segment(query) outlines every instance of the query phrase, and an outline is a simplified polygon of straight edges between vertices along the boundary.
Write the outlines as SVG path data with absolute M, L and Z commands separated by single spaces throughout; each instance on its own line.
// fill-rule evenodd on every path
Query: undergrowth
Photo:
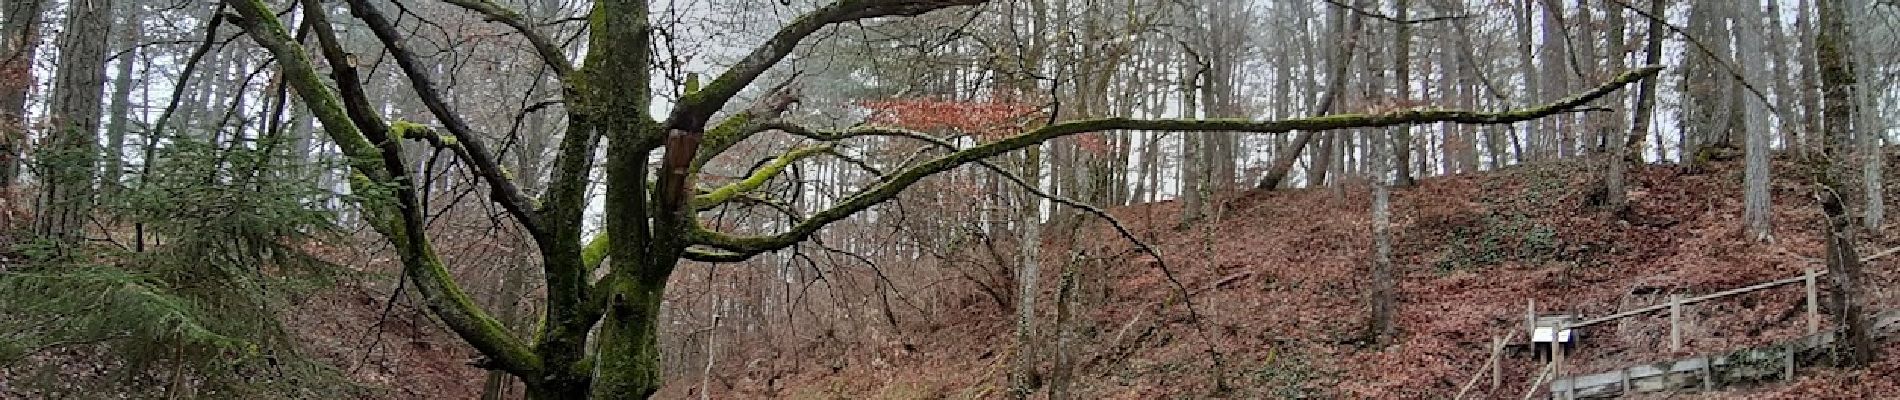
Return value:
M 116 394 L 132 397 L 200 397 L 231 398 L 332 396 L 362 392 L 329 367 L 297 355 L 295 342 L 278 317 L 293 301 L 333 282 L 344 270 L 310 256 L 297 246 L 339 234 L 320 202 L 332 195 L 294 174 L 311 166 L 285 164 L 271 139 L 254 146 L 217 147 L 201 140 L 179 139 L 162 153 L 161 163 L 138 183 L 103 200 L 100 208 L 123 226 L 141 225 L 152 246 L 93 247 L 66 257 L 57 257 L 43 241 L 29 242 L 16 250 L 32 260 L 0 270 L 0 334 L 0 361 L 23 394 L 51 397 L 98 397 Z
M 1447 272 L 1514 262 L 1534 265 L 1561 260 L 1564 244 L 1556 228 L 1538 219 L 1539 213 L 1546 213 L 1554 207 L 1563 207 L 1563 199 L 1574 194 L 1557 172 L 1546 168 L 1529 171 L 1523 175 L 1519 188 L 1506 188 L 1501 181 L 1487 180 L 1481 184 L 1486 195 L 1482 198 L 1485 214 L 1470 223 L 1453 226 L 1441 249 L 1442 257 L 1434 264 L 1436 271 Z
M 1286 399 L 1317 398 L 1321 394 L 1308 384 L 1320 376 L 1320 372 L 1309 363 L 1306 356 L 1298 353 L 1272 355 L 1264 364 L 1250 373 L 1248 377 L 1253 388 L 1273 398 Z

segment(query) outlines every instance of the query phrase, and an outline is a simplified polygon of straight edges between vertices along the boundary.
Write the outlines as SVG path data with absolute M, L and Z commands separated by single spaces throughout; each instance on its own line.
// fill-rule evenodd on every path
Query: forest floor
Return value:
M 1634 171 L 1627 219 L 1594 209 L 1595 168 L 1579 163 L 1540 164 L 1426 179 L 1393 193 L 1394 259 L 1400 278 L 1399 338 L 1382 346 L 1364 341 L 1372 241 L 1365 182 L 1349 182 L 1346 188 L 1239 193 L 1225 198 L 1218 214 L 1200 223 L 1179 227 L 1177 203 L 1161 202 L 1108 210 L 1163 256 L 1158 263 L 1095 217 L 1045 230 L 1043 315 L 1051 317 L 1060 270 L 1073 266 L 1075 283 L 1069 354 L 1074 354 L 1073 390 L 1077 398 L 1449 398 L 1484 365 L 1492 337 L 1522 328 L 1527 300 L 1542 310 L 1597 316 L 1665 302 L 1671 294 L 1698 295 L 1789 277 L 1820 266 L 1819 212 L 1795 166 L 1783 161 L 1774 185 L 1775 243 L 1755 245 L 1741 236 L 1741 167 L 1733 162 L 1718 162 L 1708 171 L 1689 173 L 1670 165 L 1648 165 Z M 896 399 L 1002 397 L 1006 386 L 1013 317 L 993 308 L 904 323 L 901 330 L 859 340 L 851 347 L 743 348 L 721 361 L 712 378 L 713 398 Z M 409 299 L 387 306 L 394 279 L 367 279 L 306 299 L 288 319 L 305 355 L 317 358 L 386 398 L 476 398 L 481 391 L 482 372 L 469 365 L 475 355 Z M 1565 370 L 1581 374 L 1696 354 L 1715 353 L 1797 337 L 1806 330 L 1799 284 L 1698 304 L 1685 311 L 1684 350 L 1667 352 L 1667 314 L 1637 317 L 1588 329 Z M 1900 395 L 1900 348 L 1889 342 L 1883 360 L 1867 370 L 1808 369 L 1796 381 L 1735 385 L 1696 398 L 1892 398 Z M 1900 256 L 1867 264 L 1870 310 L 1900 309 Z M 1506 353 L 1502 386 L 1475 385 L 1471 398 L 1523 397 L 1537 365 L 1526 352 Z M 673 379 L 657 398 L 698 398 L 697 376 Z M 1889 223 L 1889 236 L 1864 241 L 1863 254 L 1900 245 L 1900 225 Z M 1055 344 L 1044 343 L 1044 370 L 1049 372 Z M 1891 186 L 1886 199 L 1900 198 Z
M 1651 165 L 1634 170 L 1627 219 L 1592 208 L 1595 170 L 1580 163 L 1542 164 L 1427 179 L 1393 194 L 1394 260 L 1400 274 L 1399 339 L 1379 347 L 1364 342 L 1372 242 L 1368 191 L 1362 182 L 1335 189 L 1247 192 L 1228 199 L 1216 218 L 1181 229 L 1177 226 L 1178 204 L 1165 201 L 1110 210 L 1143 240 L 1158 248 L 1167 270 L 1097 220 L 1081 224 L 1072 237 L 1055 228 L 1046 238 L 1045 265 L 1054 270 L 1075 262 L 1074 391 L 1078 398 L 1449 398 L 1484 365 L 1493 336 L 1521 329 L 1529 299 L 1541 310 L 1598 316 L 1665 302 L 1671 294 L 1699 295 L 1802 274 L 1806 268 L 1821 268 L 1820 215 L 1805 182 L 1786 172 L 1774 184 L 1775 242 L 1754 244 L 1741 236 L 1741 167 L 1736 162 L 1718 162 L 1707 171 L 1688 173 L 1675 166 Z M 714 395 L 720 398 L 994 398 L 1006 388 L 1012 318 L 999 314 L 923 324 L 887 345 L 860 346 L 824 361 L 793 362 L 790 367 L 754 368 L 773 353 L 742 356 L 715 376 Z M 1806 330 L 1799 284 L 1702 303 L 1685 310 L 1684 350 L 1668 352 L 1667 313 L 1588 328 L 1565 370 L 1589 373 L 1694 354 L 1715 353 L 1797 337 Z M 1714 398 L 1867 398 L 1900 396 L 1900 348 L 1887 343 L 1884 360 L 1866 371 L 1812 370 L 1793 382 L 1738 385 L 1698 396 Z M 1492 389 L 1487 378 L 1473 389 L 1474 398 L 1521 397 L 1527 392 L 1535 364 L 1526 352 L 1504 356 L 1502 386 Z M 1867 264 L 1870 310 L 1900 308 L 1894 257 Z M 697 397 L 695 379 L 670 384 L 661 397 Z M 1863 254 L 1895 246 L 1895 236 L 1867 240 Z M 1059 272 L 1046 272 L 1044 307 L 1049 308 Z M 1796 166 L 1782 160 L 1777 171 L 1797 171 Z

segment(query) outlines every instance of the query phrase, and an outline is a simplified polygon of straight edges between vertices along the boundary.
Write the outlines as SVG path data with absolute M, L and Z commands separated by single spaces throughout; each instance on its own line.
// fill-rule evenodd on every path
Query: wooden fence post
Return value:
M 1784 366 L 1784 380 L 1793 380 L 1795 372 L 1795 357 L 1796 349 L 1792 344 L 1785 349 Z
M 1713 369 L 1715 368 L 1712 357 L 1705 355 L 1703 358 L 1703 368 L 1701 369 L 1702 387 L 1702 392 L 1708 392 L 1713 390 L 1715 386 Z
M 1671 352 L 1680 351 L 1681 347 L 1680 321 L 1681 317 L 1681 294 L 1672 294 L 1670 301 L 1670 346 Z
M 1631 385 L 1629 372 L 1629 368 L 1619 368 L 1620 387 L 1622 392 L 1626 396 L 1635 392 Z
M 1554 328 L 1552 340 L 1552 346 L 1554 357 L 1554 373 L 1553 384 L 1559 379 L 1564 379 L 1566 375 L 1564 363 L 1567 355 L 1567 351 L 1564 345 L 1564 331 L 1568 329 L 1568 322 L 1560 322 Z M 1573 378 L 1566 383 L 1566 388 L 1563 397 L 1565 400 L 1574 399 L 1574 394 L 1577 383 Z
M 1501 386 L 1501 353 L 1505 346 L 1506 338 L 1509 335 L 1494 337 L 1494 341 L 1493 352 L 1490 365 L 1492 377 L 1492 390 L 1495 391 Z
M 1534 351 L 1534 334 L 1536 326 L 1536 316 L 1535 299 L 1527 299 L 1526 327 L 1527 341 L 1531 344 Z
M 1553 363 L 1553 383 L 1564 377 L 1564 368 L 1563 364 L 1566 356 L 1562 340 L 1562 329 L 1565 325 L 1561 323 L 1553 328 L 1553 334 L 1551 344 L 1551 351 Z
M 1818 303 L 1817 274 L 1816 270 L 1812 268 L 1808 268 L 1806 272 L 1805 281 L 1806 298 L 1808 319 L 1808 335 L 1818 334 L 1820 322 L 1818 312 Z

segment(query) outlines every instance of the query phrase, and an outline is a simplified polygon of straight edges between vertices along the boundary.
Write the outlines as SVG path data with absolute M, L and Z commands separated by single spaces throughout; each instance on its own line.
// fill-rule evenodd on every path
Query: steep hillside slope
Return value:
M 1394 194 L 1395 258 L 1401 272 L 1400 339 L 1379 348 L 1363 342 L 1371 247 L 1368 195 L 1360 184 L 1340 192 L 1329 189 L 1246 193 L 1232 198 L 1215 219 L 1183 229 L 1175 227 L 1176 205 L 1166 202 L 1111 210 L 1144 240 L 1157 247 L 1170 273 L 1099 222 L 1083 223 L 1072 241 L 1058 228 L 1047 237 L 1046 263 L 1057 268 L 1073 264 L 1077 283 L 1070 349 L 1076 355 L 1075 390 L 1080 398 L 1237 397 L 1446 398 L 1456 392 L 1484 363 L 1491 338 L 1522 326 L 1527 300 L 1544 310 L 1599 315 L 1663 302 L 1672 294 L 1697 295 L 1800 274 L 1805 268 L 1819 268 L 1818 213 L 1803 182 L 1787 177 L 1775 183 L 1776 243 L 1752 245 L 1740 236 L 1740 166 L 1719 164 L 1712 172 L 1685 174 L 1671 166 L 1649 166 L 1634 172 L 1631 215 L 1625 220 L 1589 207 L 1594 173 L 1579 164 L 1552 164 L 1429 179 Z M 1005 387 L 1010 326 L 1005 316 L 941 322 L 900 346 L 862 348 L 844 353 L 832 368 L 799 370 L 771 377 L 736 367 L 720 375 L 714 394 L 736 397 L 855 398 L 995 397 Z M 1705 302 L 1686 311 L 1685 354 L 1707 353 L 1794 337 L 1804 330 L 1798 286 Z M 1594 327 L 1566 369 L 1583 373 L 1668 358 L 1666 314 Z M 1826 371 L 1789 385 L 1730 389 L 1724 396 L 1900 395 L 1893 383 L 1865 376 L 1900 371 L 1900 364 L 1888 361 L 1867 372 Z M 1522 396 L 1534 371 L 1528 353 L 1506 356 L 1503 386 L 1476 385 L 1479 398 Z M 1893 259 L 1868 264 L 1872 309 L 1898 308 Z M 677 382 L 662 395 L 689 397 L 696 382 Z M 1053 304 L 1055 278 L 1051 278 L 1042 305 Z M 1884 238 L 1868 248 L 1892 246 Z

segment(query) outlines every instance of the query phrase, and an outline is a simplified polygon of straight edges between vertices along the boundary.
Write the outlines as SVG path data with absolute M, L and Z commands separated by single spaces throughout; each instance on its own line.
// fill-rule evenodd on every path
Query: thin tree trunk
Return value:
M 1611 212 L 1622 213 L 1628 211 L 1627 171 L 1632 164 L 1639 165 L 1643 162 L 1640 147 L 1648 133 L 1656 99 L 1656 79 L 1649 79 L 1639 84 L 1635 107 L 1631 114 L 1632 121 L 1627 136 L 1621 140 L 1612 140 L 1612 153 L 1609 170 L 1605 177 L 1606 198 L 1605 205 Z M 1655 65 L 1661 61 L 1662 43 L 1665 34 L 1662 22 L 1652 20 L 1647 22 L 1645 54 L 1643 65 Z M 1650 15 L 1661 15 L 1666 8 L 1666 0 L 1652 0 L 1650 4 Z
M 1784 148 L 1799 153 L 1807 151 L 1806 147 L 1801 145 L 1803 137 L 1817 133 L 1813 131 L 1803 132 L 1794 115 L 1803 93 L 1797 90 L 1793 83 L 1801 80 L 1791 78 L 1796 77 L 1797 61 L 1789 56 L 1789 48 L 1798 48 L 1798 43 L 1791 42 L 1790 36 L 1782 25 L 1780 0 L 1767 0 L 1765 13 L 1767 18 L 1767 25 L 1762 28 L 1765 35 L 1769 57 L 1767 77 L 1777 77 L 1774 81 L 1775 101 L 1783 112 L 1776 115 L 1779 138 Z
M 1024 190 L 1019 194 L 1018 221 L 1022 225 L 1019 238 L 1020 247 L 1017 262 L 1017 321 L 1014 341 L 1016 345 L 1011 376 L 1011 397 L 1022 398 L 1029 396 L 1039 384 L 1036 369 L 1039 359 L 1037 351 L 1039 347 L 1035 334 L 1036 300 L 1039 289 L 1041 234 L 1040 199 Z M 1025 150 L 1024 178 L 1033 185 L 1040 181 L 1041 165 L 1041 146 L 1033 146 Z
M 1204 218 L 1211 189 L 1211 162 L 1207 159 L 1210 152 L 1207 148 L 1211 146 L 1208 138 L 1202 135 L 1186 135 L 1182 137 L 1183 145 L 1178 161 L 1182 178 L 1180 188 L 1181 216 L 1177 227 L 1185 227 Z M 1205 86 L 1195 79 L 1207 75 L 1206 69 L 1201 67 L 1203 59 L 1184 58 L 1181 91 L 1181 108 L 1190 118 L 1197 117 L 1197 111 L 1209 110 L 1210 97 L 1200 96 L 1196 88 Z
M 1563 18 L 1564 9 L 1563 3 L 1553 0 L 1541 0 L 1542 4 L 1539 52 L 1539 90 L 1543 93 L 1567 93 L 1569 82 L 1568 77 L 1574 73 L 1570 59 L 1566 31 L 1567 27 Z M 1538 134 L 1545 137 L 1545 159 L 1570 157 L 1575 151 L 1575 134 L 1567 116 L 1559 116 L 1538 121 L 1542 127 Z M 1535 101 L 1542 101 L 1544 97 L 1538 97 Z
M 1856 97 L 1854 123 L 1858 148 L 1856 152 L 1860 164 L 1863 201 L 1861 226 L 1868 234 L 1877 236 L 1882 233 L 1884 222 L 1884 166 L 1885 156 L 1882 150 L 1888 125 L 1881 113 L 1881 103 L 1885 97 L 1877 94 L 1887 93 L 1887 87 L 1879 69 L 1880 61 L 1872 52 L 1876 41 L 1854 30 L 1878 24 L 1876 19 L 1861 12 L 1851 15 L 1848 22 L 1848 46 L 1851 59 L 1850 70 L 1856 77 L 1854 91 Z M 1863 1 L 1850 1 L 1848 5 L 1852 10 L 1866 10 L 1870 6 Z
M 1334 46 L 1336 50 L 1326 61 L 1333 67 L 1325 90 L 1309 114 L 1317 116 L 1330 114 L 1335 106 L 1340 95 L 1345 89 L 1347 75 L 1359 41 L 1362 24 L 1361 17 L 1355 15 L 1347 18 L 1346 12 L 1335 7 L 1330 13 L 1331 26 L 1339 30 L 1340 45 Z M 1280 154 L 1256 188 L 1267 190 L 1272 190 L 1280 187 L 1303 151 L 1314 138 L 1315 132 L 1302 131 L 1296 134 L 1286 153 Z M 1331 157 L 1330 152 L 1332 131 L 1320 135 L 1322 143 L 1314 153 L 1307 174 L 1309 185 L 1315 186 L 1323 184 Z
M 1050 400 L 1065 400 L 1073 398 L 1073 378 L 1075 363 L 1072 345 L 1073 310 L 1078 267 L 1080 254 L 1077 254 L 1063 269 L 1056 295 L 1055 338 L 1055 357 L 1051 381 Z
M 1830 278 L 1836 285 L 1830 296 L 1838 326 L 1844 327 L 1846 350 L 1844 364 L 1857 367 L 1867 365 L 1873 358 L 1873 348 L 1861 302 L 1860 263 L 1854 245 L 1854 219 L 1849 214 L 1845 200 L 1851 198 L 1849 186 L 1840 181 L 1848 175 L 1848 163 L 1842 161 L 1851 153 L 1844 137 L 1852 135 L 1854 75 L 1851 56 L 1846 45 L 1851 41 L 1848 32 L 1843 0 L 1819 0 L 1815 57 L 1819 70 L 1825 103 L 1824 151 L 1821 157 L 1810 158 L 1820 173 L 1816 187 L 1820 192 L 1816 193 L 1827 219 L 1826 258 Z
M 4 7 L 4 20 L 0 20 L 0 195 L 9 196 L 13 183 L 18 179 L 20 163 L 19 156 L 25 147 L 26 127 L 26 100 L 35 80 L 33 66 L 36 57 L 39 39 L 39 29 L 43 0 L 8 0 Z M 0 226 L 8 225 L 9 221 L 0 220 Z
M 137 83 L 132 79 L 137 52 L 127 51 L 122 53 L 116 61 L 116 72 L 113 81 L 113 89 L 109 114 L 110 119 L 106 131 L 107 143 L 102 152 L 104 165 L 101 181 L 101 190 L 104 195 L 110 196 L 120 188 L 124 167 L 123 151 L 125 138 L 129 129 L 130 109 L 130 100 L 132 89 Z M 130 50 L 137 46 L 141 36 L 137 14 L 142 5 L 138 3 L 126 5 L 131 7 L 134 15 L 127 18 L 121 29 L 120 47 Z
M 1818 150 L 1829 145 L 1821 140 L 1825 137 L 1821 118 L 1825 111 L 1822 105 L 1822 86 L 1821 68 L 1817 62 L 1817 57 L 1804 56 L 1797 58 L 1801 61 L 1803 89 L 1801 99 L 1803 132 L 1810 132 L 1810 137 L 1801 147 Z M 1809 0 L 1801 0 L 1796 7 L 1795 34 L 1799 36 L 1801 47 L 1806 54 L 1814 54 L 1817 50 L 1816 36 L 1818 31 L 1814 23 L 1815 6 Z
M 1534 104 L 1544 98 L 1540 89 L 1537 71 L 1539 63 L 1535 56 L 1533 45 L 1532 17 L 1534 12 L 1532 0 L 1521 0 L 1513 7 L 1517 37 L 1518 72 L 1524 83 L 1524 92 L 1518 104 Z M 1545 131 L 1546 121 L 1532 121 L 1521 125 L 1524 130 L 1524 141 L 1529 142 L 1520 148 L 1518 155 L 1519 161 L 1540 159 L 1545 150 L 1543 141 L 1539 139 Z
M 1371 271 L 1373 286 L 1371 297 L 1372 320 L 1367 333 L 1374 343 L 1391 343 L 1395 341 L 1396 328 L 1394 318 L 1397 312 L 1396 285 L 1391 256 L 1392 252 L 1389 201 L 1391 189 L 1387 179 L 1389 173 L 1393 172 L 1389 167 L 1388 156 L 1384 142 L 1388 139 L 1397 141 L 1396 134 L 1388 138 L 1374 138 L 1368 151 L 1373 168 L 1370 178 L 1373 186 L 1373 197 L 1371 209 L 1374 241 L 1374 261 Z M 1398 151 L 1397 146 L 1391 146 L 1392 151 Z

